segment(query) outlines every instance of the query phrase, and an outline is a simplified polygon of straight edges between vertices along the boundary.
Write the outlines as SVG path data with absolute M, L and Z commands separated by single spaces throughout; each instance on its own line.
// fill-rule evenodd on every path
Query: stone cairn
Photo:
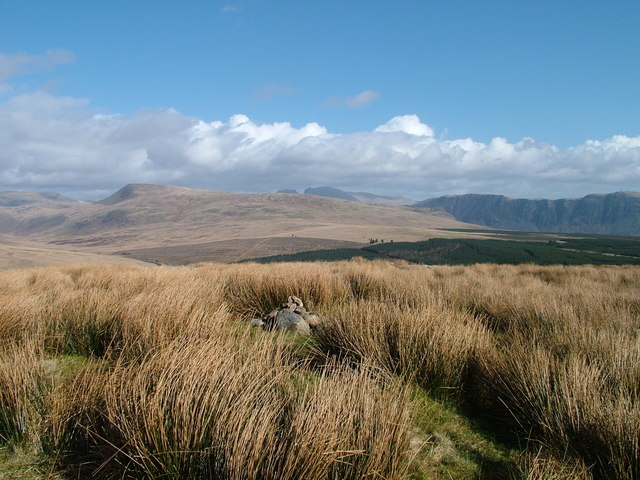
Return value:
M 251 327 L 259 327 L 265 330 L 273 330 L 290 332 L 298 334 L 307 335 L 311 334 L 311 328 L 315 327 L 320 324 L 320 319 L 318 315 L 311 312 L 307 312 L 301 299 L 295 296 L 289 296 L 287 302 L 271 312 L 263 318 L 254 318 L 251 322 Z

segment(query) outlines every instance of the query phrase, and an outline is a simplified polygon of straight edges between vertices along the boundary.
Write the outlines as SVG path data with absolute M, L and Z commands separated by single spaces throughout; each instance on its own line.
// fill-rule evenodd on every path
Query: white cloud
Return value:
M 241 113 L 225 121 L 208 122 L 183 115 L 173 110 L 144 110 L 126 115 L 106 115 L 92 109 L 86 100 L 57 96 L 43 91 L 10 96 L 0 107 L 0 189 L 54 190 L 80 199 L 87 192 L 108 192 L 132 182 L 164 183 L 232 191 L 274 191 L 281 188 L 303 189 L 308 186 L 327 184 L 346 189 L 407 196 L 418 200 L 441 194 L 470 192 L 499 193 L 521 197 L 542 197 L 555 198 L 621 190 L 637 190 L 640 183 L 640 137 L 614 136 L 608 139 L 589 141 L 566 150 L 527 138 L 513 144 L 500 136 L 487 143 L 468 139 L 438 140 L 432 129 L 415 115 L 398 116 L 371 131 L 352 134 L 334 134 L 315 122 L 297 127 L 285 121 L 260 125 Z
M 4 81 L 8 79 L 16 76 L 50 70 L 56 66 L 64 64 L 72 64 L 75 60 L 74 54 L 68 51 L 59 49 L 57 50 L 47 50 L 44 54 L 40 55 L 19 54 L 9 55 L 0 54 L 0 81 Z
M 346 98 L 345 105 L 352 108 L 361 108 L 370 105 L 374 101 L 380 98 L 379 92 L 371 90 L 367 90 L 360 93 L 352 97 Z
M 339 107 L 360 108 L 368 106 L 374 101 L 380 99 L 380 93 L 372 90 L 366 90 L 354 96 L 344 99 L 340 96 L 332 96 L 323 102 L 323 107 Z
M 421 122 L 417 115 L 404 115 L 402 116 L 396 116 L 386 123 L 376 128 L 374 132 L 403 132 L 411 135 L 433 137 L 435 132 L 427 125 Z

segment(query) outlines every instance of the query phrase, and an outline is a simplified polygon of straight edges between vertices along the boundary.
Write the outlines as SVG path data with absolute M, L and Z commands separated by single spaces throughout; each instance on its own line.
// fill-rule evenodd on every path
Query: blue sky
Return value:
M 0 190 L 56 190 L 76 197 L 95 198 L 129 182 L 151 182 L 250 192 L 330 184 L 342 188 L 422 198 L 448 193 L 497 193 L 529 197 L 577 196 L 596 191 L 640 190 L 640 3 L 636 1 L 391 1 L 179 0 L 45 1 L 24 0 L 0 2 L 0 150 Z

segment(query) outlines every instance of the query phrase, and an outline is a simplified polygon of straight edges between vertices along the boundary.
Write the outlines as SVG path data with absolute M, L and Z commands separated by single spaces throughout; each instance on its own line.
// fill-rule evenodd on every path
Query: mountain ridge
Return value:
M 345 191 L 334 187 L 326 186 L 320 187 L 310 187 L 304 190 L 304 194 L 333 198 L 337 198 L 350 201 L 375 205 L 393 205 L 404 206 L 413 204 L 415 201 L 399 196 L 387 196 L 374 194 L 366 192 L 355 192 Z
M 560 233 L 580 233 L 622 235 L 640 235 L 640 192 L 615 192 L 607 194 L 591 194 L 583 197 L 552 200 L 544 199 L 527 199 L 506 197 L 502 195 L 482 194 L 451 195 L 428 199 L 414 204 L 414 208 L 419 209 L 425 208 L 433 210 L 441 209 L 460 221 L 477 224 L 497 229 Z

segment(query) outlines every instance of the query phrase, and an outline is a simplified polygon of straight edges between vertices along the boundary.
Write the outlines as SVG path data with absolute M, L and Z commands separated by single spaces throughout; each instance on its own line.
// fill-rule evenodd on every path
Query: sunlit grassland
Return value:
M 482 265 L 449 267 L 429 267 L 357 260 L 348 262 L 157 267 L 72 265 L 0 273 L 0 477 L 29 478 L 355 479 L 360 478 L 471 479 L 475 478 L 546 479 L 635 479 L 640 477 L 640 267 L 555 267 Z M 278 306 L 290 295 L 298 296 L 325 321 L 307 338 L 249 329 L 249 320 Z

